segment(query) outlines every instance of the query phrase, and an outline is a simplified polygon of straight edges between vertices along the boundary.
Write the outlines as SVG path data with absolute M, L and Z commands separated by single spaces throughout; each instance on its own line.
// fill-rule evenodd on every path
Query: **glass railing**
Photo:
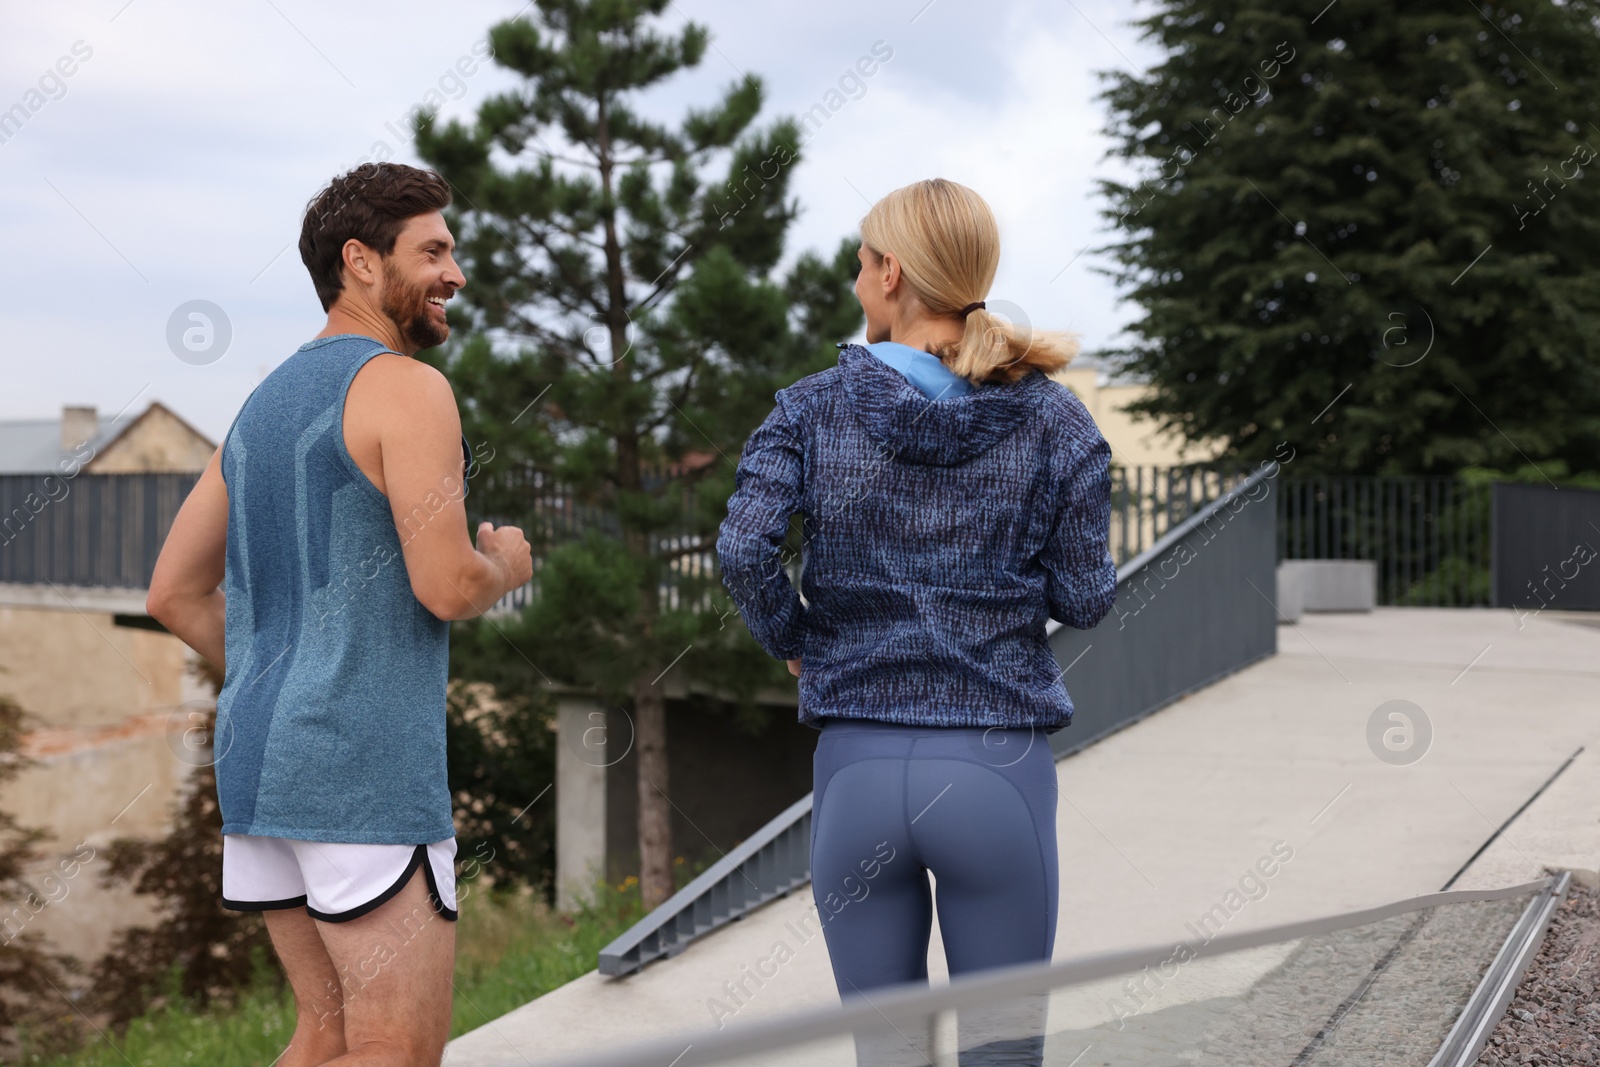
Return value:
M 1441 893 L 1341 916 L 1201 939 L 1203 930 L 1170 946 L 984 972 L 937 987 L 892 987 L 849 994 L 838 1008 L 757 1022 L 572 1061 L 573 1067 L 688 1067 L 692 1065 L 930 1067 L 1015 1064 L 1094 1067 L 1429 1067 L 1470 1019 L 1488 1017 L 1468 1005 L 1514 986 L 1524 962 L 1567 883 L 1554 878 L 1500 890 Z M 1488 1007 L 1498 1018 L 1505 999 Z

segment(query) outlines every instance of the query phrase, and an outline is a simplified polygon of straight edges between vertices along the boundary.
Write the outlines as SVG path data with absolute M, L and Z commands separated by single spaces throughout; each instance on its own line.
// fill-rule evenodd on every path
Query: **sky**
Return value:
M 459 0 L 451 5 L 319 3 L 309 0 L 244 0 L 223 6 L 162 0 L 70 0 L 10 7 L 0 45 L 0 113 L 27 114 L 0 129 L 0 221 L 10 247 L 0 259 L 6 351 L 0 419 L 56 417 L 64 404 L 94 405 L 102 414 L 137 413 L 157 399 L 218 442 L 255 384 L 322 328 L 324 317 L 295 246 L 305 203 L 333 176 L 376 154 L 418 164 L 404 116 L 434 93 L 442 119 L 470 120 L 483 99 L 516 85 L 517 77 L 475 57 L 491 24 L 531 10 L 525 1 Z M 801 115 L 835 89 L 861 56 L 893 52 L 859 88 L 845 80 L 847 102 L 808 138 L 790 184 L 801 207 L 780 272 L 806 249 L 830 254 L 878 197 L 919 179 L 944 176 L 982 193 L 998 218 L 1003 249 L 990 307 L 1012 308 L 1036 327 L 1078 331 L 1086 358 L 1119 342 L 1119 331 L 1139 314 L 1094 267 L 1110 265 L 1095 249 L 1112 239 L 1095 178 L 1127 179 L 1127 164 L 1108 157 L 1101 70 L 1143 71 L 1161 58 L 1129 22 L 1148 8 L 1114 0 L 804 0 L 672 0 L 654 28 L 670 36 L 691 20 L 711 31 L 705 59 L 633 99 L 641 113 L 675 127 L 689 108 L 706 108 L 747 71 L 762 78 L 767 97 L 754 127 Z M 191 319 L 195 300 L 216 309 Z

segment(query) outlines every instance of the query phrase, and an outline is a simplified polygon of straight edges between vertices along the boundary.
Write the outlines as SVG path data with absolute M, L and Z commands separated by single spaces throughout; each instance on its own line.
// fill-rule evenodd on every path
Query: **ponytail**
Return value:
M 893 252 L 900 262 L 901 276 L 913 296 L 934 316 L 961 318 L 964 307 L 984 300 L 998 268 L 999 229 L 989 205 L 971 188 L 945 179 L 930 179 L 897 189 L 875 204 L 861 223 L 861 241 L 880 260 L 885 252 Z M 965 329 L 959 341 L 935 346 L 935 354 L 954 373 L 976 384 L 1015 381 L 1036 369 L 1049 376 L 1064 368 L 1080 351 L 1077 336 L 1068 332 L 1035 330 L 1025 322 L 1010 321 L 981 306 L 965 313 Z

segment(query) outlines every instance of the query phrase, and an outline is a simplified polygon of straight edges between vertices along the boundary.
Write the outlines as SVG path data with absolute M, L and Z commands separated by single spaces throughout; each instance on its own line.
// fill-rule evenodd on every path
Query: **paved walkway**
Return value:
M 1456 882 L 1455 889 L 1529 882 L 1549 863 L 1578 869 L 1588 880 L 1600 873 L 1600 631 L 1592 617 L 1482 610 L 1380 609 L 1372 614 L 1310 615 L 1278 629 L 1279 652 L 1058 764 L 1061 907 L 1055 953 L 1057 960 L 1121 948 L 1169 944 L 1192 936 L 1186 926 L 1223 902 L 1263 856 L 1291 854 L 1228 920 L 1228 932 L 1343 912 L 1434 892 L 1581 746 L 1587 750 Z M 814 906 L 804 889 L 698 941 L 682 954 L 620 980 L 589 974 L 452 1042 L 444 1061 L 449 1067 L 527 1065 L 671 1034 L 728 1026 L 837 1002 L 823 937 L 804 925 Z M 1383 719 L 1375 749 L 1395 761 L 1422 750 L 1422 715 L 1432 729 L 1424 754 L 1411 763 L 1385 762 L 1369 742 L 1369 720 L 1390 700 L 1413 720 L 1410 751 L 1391 752 L 1380 738 L 1402 747 L 1405 721 Z M 781 941 L 794 953 L 752 996 L 733 998 L 728 991 Z M 946 976 L 936 927 L 929 964 L 936 983 Z

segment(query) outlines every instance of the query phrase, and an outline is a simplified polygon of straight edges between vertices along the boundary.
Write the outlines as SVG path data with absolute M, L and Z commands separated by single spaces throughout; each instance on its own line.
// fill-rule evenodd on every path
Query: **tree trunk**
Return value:
M 638 837 L 640 852 L 640 884 L 642 900 L 646 909 L 653 909 L 673 894 L 674 886 L 671 858 L 672 850 L 666 738 L 665 706 L 661 688 L 636 678 L 634 686 L 635 727 L 638 768 Z
M 641 898 L 646 908 L 654 909 L 674 892 L 664 696 L 660 688 L 642 674 L 633 680 L 634 725 L 638 763 L 638 834 Z M 631 363 L 626 359 L 628 319 L 623 258 L 617 233 L 612 189 L 614 163 L 610 154 L 606 96 L 602 93 L 597 102 L 597 159 L 603 196 L 602 212 L 608 295 L 607 325 L 611 340 L 611 372 L 621 395 L 631 381 Z M 638 431 L 631 425 L 617 427 L 617 481 L 621 490 L 635 492 L 643 490 Z M 643 591 L 638 633 L 642 643 L 649 644 L 658 610 L 655 570 L 651 568 Z M 649 556 L 651 540 L 639 530 L 624 530 L 624 539 L 635 556 Z

